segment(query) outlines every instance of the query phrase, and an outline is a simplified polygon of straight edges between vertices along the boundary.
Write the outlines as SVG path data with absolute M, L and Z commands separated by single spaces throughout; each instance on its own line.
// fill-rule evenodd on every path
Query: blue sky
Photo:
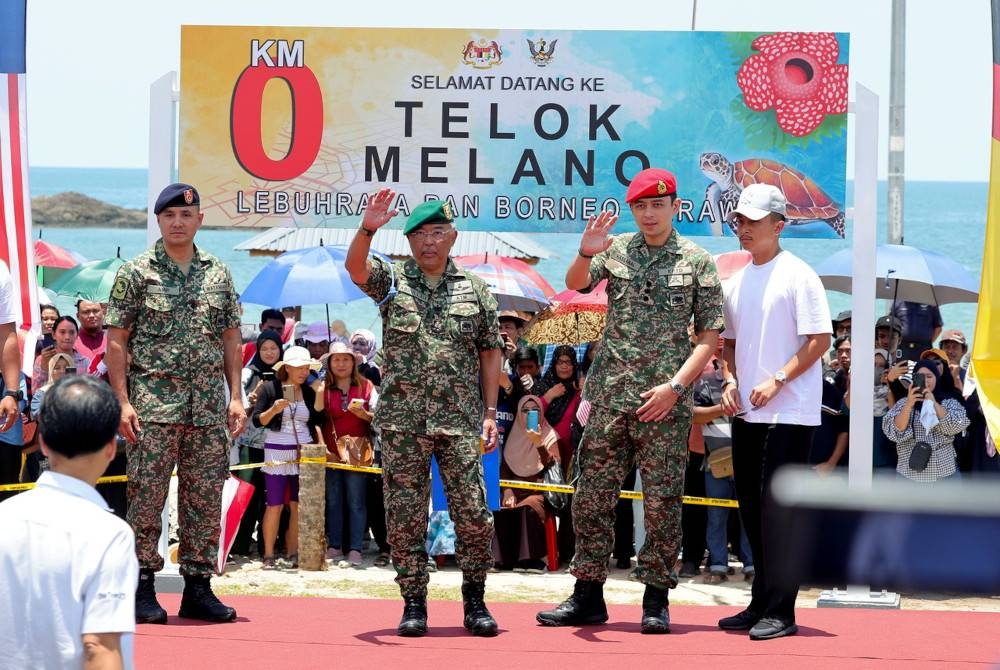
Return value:
M 692 0 L 632 0 L 626 13 L 611 13 L 623 5 L 556 0 L 509 0 L 493 3 L 441 1 L 384 0 L 378 3 L 350 3 L 256 0 L 174 0 L 168 3 L 104 0 L 99 3 L 81 3 L 74 0 L 45 0 L 29 3 L 27 38 L 29 154 L 33 166 L 144 167 L 147 159 L 148 87 L 155 78 L 179 67 L 179 40 L 181 24 L 672 30 L 691 29 Z M 906 177 L 911 180 L 987 181 L 988 176 L 992 86 L 989 2 L 909 2 L 907 9 Z M 819 30 L 851 33 L 851 80 L 865 85 L 880 95 L 880 175 L 885 176 L 889 80 L 890 0 L 841 0 L 837 3 L 814 0 L 697 0 L 697 28 L 701 30 Z

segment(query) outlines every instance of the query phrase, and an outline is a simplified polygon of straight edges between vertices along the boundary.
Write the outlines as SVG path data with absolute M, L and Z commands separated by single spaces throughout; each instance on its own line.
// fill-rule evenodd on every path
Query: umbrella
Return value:
M 221 526 L 217 559 L 217 574 L 223 574 L 231 547 L 235 540 L 242 517 L 248 506 L 254 491 L 254 486 L 230 474 L 223 487 L 221 505 Z
M 345 266 L 347 248 L 342 246 L 321 246 L 287 251 L 269 262 L 250 282 L 239 298 L 241 302 L 270 306 L 345 303 L 367 297 L 353 282 Z M 330 319 L 328 309 L 326 321 L 329 329 Z
M 552 297 L 550 306 L 538 315 L 524 335 L 527 342 L 534 344 L 580 344 L 601 339 L 605 327 L 608 296 L 606 292 L 607 280 L 601 280 L 590 293 L 585 293 L 569 290 L 557 294 Z
M 979 281 L 960 265 L 949 258 L 935 252 L 904 245 L 881 245 L 876 248 L 876 297 L 896 301 L 909 301 L 935 305 L 960 302 L 977 302 Z M 851 294 L 852 270 L 852 250 L 845 249 L 829 257 L 815 268 L 825 287 L 829 290 Z
M 550 304 L 544 290 L 529 275 L 501 264 L 495 263 L 466 262 L 455 259 L 457 263 L 478 276 L 487 283 L 491 292 L 497 299 L 499 309 L 538 312 Z M 546 281 L 546 286 L 550 289 Z
M 52 282 L 47 288 L 59 294 L 72 297 L 77 297 L 96 302 L 107 302 L 118 270 L 125 263 L 119 256 L 113 258 L 87 262 L 67 270 L 57 279 Z
M 725 281 L 749 264 L 752 259 L 752 255 L 748 251 L 742 250 L 736 250 L 734 251 L 724 252 L 714 256 L 719 276 L 721 280 Z
M 501 267 L 519 272 L 527 277 L 542 290 L 546 298 L 552 298 L 556 292 L 546 279 L 529 264 L 519 259 L 515 258 L 484 253 L 455 257 L 454 259 L 457 264 L 464 266 L 487 264 Z
M 36 239 L 33 243 L 35 260 L 36 267 L 57 268 L 71 268 L 77 266 L 87 260 L 81 255 L 49 242 L 46 242 L 40 239 Z

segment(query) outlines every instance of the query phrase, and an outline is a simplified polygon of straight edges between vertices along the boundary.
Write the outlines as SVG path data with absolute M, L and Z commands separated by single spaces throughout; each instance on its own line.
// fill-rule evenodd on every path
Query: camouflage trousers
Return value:
M 383 430 L 382 435 L 383 482 L 389 543 L 401 593 L 403 597 L 425 596 L 428 582 L 426 543 L 430 494 L 430 462 L 432 454 L 436 459 L 448 501 L 448 509 L 456 531 L 456 558 L 466 580 L 484 581 L 493 561 L 491 546 L 493 535 L 492 515 L 487 505 L 482 465 L 480 459 L 478 435 L 464 436 L 433 436 Z
M 640 582 L 662 588 L 675 588 L 678 581 L 674 568 L 681 542 L 681 509 L 689 427 L 689 419 L 642 423 L 634 414 L 594 406 L 576 455 L 580 461 L 581 473 L 572 502 L 572 511 L 576 541 L 576 552 L 571 564 L 571 572 L 577 579 L 604 582 L 607 577 L 609 560 L 613 547 L 614 510 L 623 480 L 635 463 L 642 477 L 646 537 L 631 578 Z
M 172 470 L 176 464 L 178 475 L 179 564 L 181 575 L 211 575 L 215 573 L 220 530 L 221 491 L 228 472 L 229 433 L 224 425 L 198 426 L 182 424 L 144 423 L 138 443 L 127 445 L 127 491 L 129 503 L 127 519 L 135 534 L 137 556 L 140 568 L 162 569 L 164 562 L 157 549 L 162 526 L 162 511 L 167 498 Z

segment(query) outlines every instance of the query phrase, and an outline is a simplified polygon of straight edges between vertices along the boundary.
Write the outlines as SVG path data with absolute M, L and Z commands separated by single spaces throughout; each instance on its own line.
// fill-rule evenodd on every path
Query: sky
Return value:
M 85 4 L 76 0 L 35 0 L 29 3 L 27 38 L 29 158 L 33 166 L 76 167 L 146 167 L 150 83 L 180 65 L 180 25 L 323 26 L 566 29 L 690 30 L 693 0 L 634 0 L 626 4 L 551 0 L 505 0 L 493 3 L 398 0 L 359 2 L 244 0 L 173 0 L 163 3 L 111 0 Z M 906 110 L 906 180 L 988 181 L 992 87 L 990 4 L 987 0 L 961 0 L 943 4 L 922 0 L 907 5 Z M 782 30 L 850 32 L 851 99 L 857 82 L 879 95 L 879 174 L 885 178 L 889 92 L 891 0 L 765 0 L 697 0 L 696 29 L 703 30 L 777 31 Z M 848 154 L 848 176 L 853 176 L 852 154 Z

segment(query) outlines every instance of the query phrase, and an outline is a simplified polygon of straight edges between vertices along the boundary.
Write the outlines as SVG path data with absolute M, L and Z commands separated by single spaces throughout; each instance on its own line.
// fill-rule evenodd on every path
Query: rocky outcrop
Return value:
M 124 228 L 145 228 L 147 221 L 146 210 L 123 208 L 74 192 L 66 192 L 50 196 L 40 196 L 32 199 L 32 222 L 34 227 L 54 226 Z

